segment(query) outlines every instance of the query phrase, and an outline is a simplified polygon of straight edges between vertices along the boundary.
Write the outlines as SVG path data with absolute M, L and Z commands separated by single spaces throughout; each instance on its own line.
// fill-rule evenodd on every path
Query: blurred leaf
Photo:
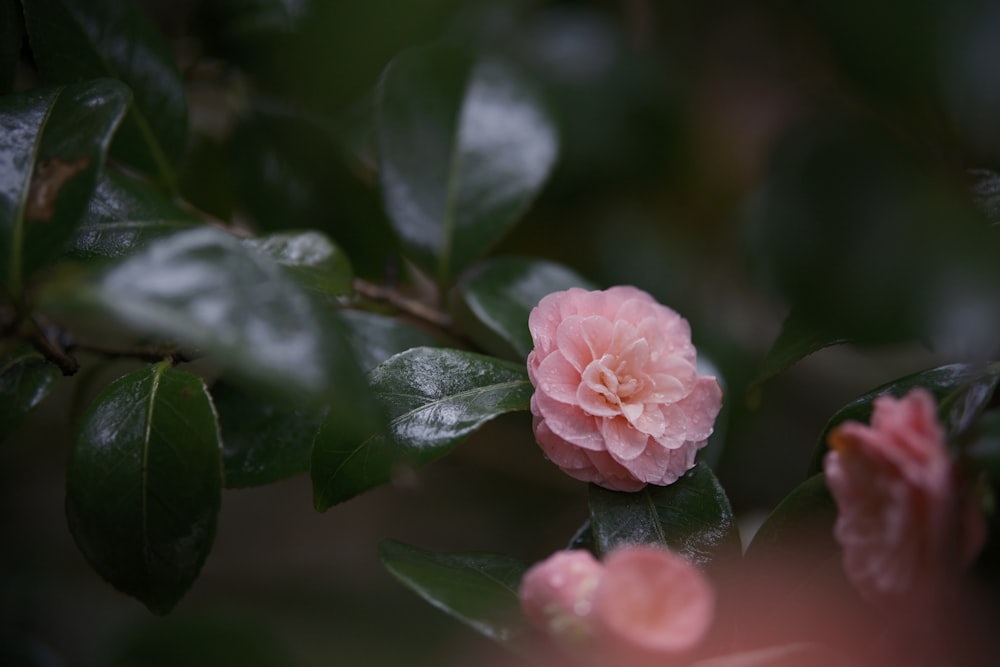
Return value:
M 396 472 L 407 467 L 425 464 L 446 454 L 457 444 L 488 421 L 507 412 L 527 410 L 532 389 L 524 366 L 473 353 L 450 349 L 414 348 L 394 356 L 374 369 L 369 377 L 373 391 L 389 420 L 389 434 L 374 432 L 361 439 L 351 439 L 342 431 L 337 414 L 331 414 L 321 427 L 313 447 L 312 472 L 315 505 L 321 510 L 388 481 Z
M 837 512 L 835 503 L 827 488 L 824 475 L 817 473 L 798 486 L 778 504 L 757 531 L 746 550 L 746 558 L 766 559 L 791 557 L 806 545 L 813 551 L 831 554 L 840 552 L 833 538 L 833 525 Z
M 101 257 L 120 257 L 145 246 L 152 240 L 201 223 L 198 220 L 158 192 L 140 182 L 112 171 L 105 171 L 97 178 L 97 186 L 89 202 L 71 245 L 71 253 L 80 258 Z
M 17 0 L 0 0 L 0 96 L 9 93 L 13 84 L 23 38 L 22 23 Z
M 43 400 L 51 391 L 54 384 L 62 375 L 58 368 L 47 361 L 29 345 L 25 344 L 15 347 L 0 363 L 0 441 L 7 437 L 21 422 L 26 414 Z
M 990 224 L 996 227 L 1000 227 L 1000 172 L 983 169 L 969 170 L 969 175 L 973 181 L 972 186 L 973 199 L 978 208 L 986 217 Z
M 381 186 L 386 209 L 408 256 L 430 273 L 443 286 L 472 261 L 479 257 L 512 227 L 541 188 L 556 160 L 557 132 L 539 98 L 526 81 L 505 64 L 485 59 L 475 60 L 463 53 L 439 45 L 412 50 L 392 60 L 380 80 L 376 127 Z
M 765 382 L 807 356 L 824 348 L 848 342 L 850 338 L 846 336 L 818 329 L 813 321 L 805 317 L 800 308 L 793 307 L 783 323 L 781 330 L 762 363 L 762 367 L 752 384 L 751 389 Z
M 181 665 L 188 667 L 291 667 L 297 664 L 292 652 L 268 625 L 244 619 L 231 613 L 217 616 L 184 616 L 148 621 L 126 635 L 107 661 L 100 663 L 102 667 L 174 667 Z
M 728 498 L 710 468 L 699 462 L 695 467 L 669 486 L 648 485 L 642 490 L 632 493 L 612 491 L 590 484 L 590 508 L 593 536 L 598 552 L 603 555 L 618 547 L 630 544 L 663 544 L 699 566 L 708 566 L 714 561 L 738 556 L 741 551 L 739 534 Z
M 175 181 L 172 166 L 184 148 L 187 128 L 187 104 L 182 80 L 163 38 L 134 2 L 127 0 L 22 0 L 27 30 L 36 64 L 45 80 L 60 83 L 103 77 L 119 78 L 133 90 L 135 101 L 114 144 L 113 152 L 128 162 L 148 171 L 174 191 Z
M 518 589 L 527 565 L 517 560 L 505 556 L 492 554 L 436 554 L 391 540 L 384 540 L 379 545 L 379 556 L 382 563 L 393 576 L 432 605 L 491 639 L 501 642 L 513 642 L 527 630 L 525 622 L 520 612 Z
M 583 549 L 597 555 L 597 546 L 594 540 L 594 536 L 591 522 L 589 518 L 580 527 L 570 540 L 566 548 L 568 550 Z
M 37 296 L 37 304 L 52 317 L 72 321 L 74 331 L 82 328 L 113 333 L 124 324 L 129 330 L 164 338 L 172 337 L 218 356 L 235 377 L 261 385 L 289 400 L 322 400 L 354 405 L 368 395 L 362 373 L 354 365 L 331 310 L 314 302 L 274 261 L 242 245 L 238 240 L 217 228 L 201 227 L 157 239 L 143 249 L 107 266 L 81 272 L 71 267 L 48 282 Z
M 194 582 L 212 545 L 221 498 L 222 478 L 221 444 L 214 410 L 203 381 L 195 375 L 174 369 L 165 362 L 120 377 L 98 396 L 81 421 L 68 464 L 66 509 L 70 531 L 87 560 L 103 578 L 120 590 L 140 600 L 154 613 L 162 614 L 171 610 Z
M 416 347 L 441 347 L 441 342 L 424 330 L 400 318 L 361 311 L 344 309 L 338 312 L 344 325 L 347 340 L 354 352 L 355 358 L 362 369 L 371 370 L 394 355 Z
M 919 387 L 929 390 L 939 403 L 951 394 L 985 382 L 990 388 L 995 387 L 1000 368 L 997 364 L 969 363 L 947 365 L 912 374 L 878 387 L 866 393 L 837 411 L 828 421 L 819 438 L 809 471 L 811 475 L 821 471 L 824 457 L 828 449 L 827 440 L 830 431 L 840 423 L 850 420 L 868 424 L 872 415 L 874 399 L 887 394 L 898 398 Z M 959 412 L 955 416 L 961 421 L 967 421 L 961 415 L 968 409 L 963 401 L 958 407 Z M 955 418 L 948 417 L 949 408 L 944 410 L 943 418 L 947 422 Z
M 0 136 L 0 164 L 5 165 L 0 175 L 0 281 L 12 295 L 19 296 L 25 280 L 38 268 L 61 253 L 78 223 L 104 159 L 109 142 L 125 111 L 129 100 L 128 90 L 115 80 L 103 79 L 59 88 L 37 88 L 27 92 L 0 98 L 0 124 L 5 130 Z
M 292 232 L 280 232 L 243 240 L 246 245 L 270 257 L 280 264 L 288 268 L 301 284 L 311 290 L 327 296 L 342 296 L 351 293 L 352 289 L 353 272 L 348 257 L 322 233 L 313 230 Z
M 974 436 L 970 441 L 964 451 L 968 458 L 986 470 L 994 480 L 1000 477 L 1000 410 L 991 410 L 983 414 L 976 426 Z
M 309 469 L 313 443 L 316 433 L 326 414 L 326 408 L 308 407 L 295 407 L 248 392 L 224 380 L 219 380 L 211 387 L 211 394 L 218 414 L 223 443 L 223 459 L 226 488 L 241 488 L 272 483 Z
M 533 347 L 528 325 L 528 315 L 542 297 L 552 292 L 580 286 L 591 291 L 597 288 L 570 269 L 548 261 L 509 257 L 486 260 L 474 266 L 462 276 L 457 288 L 452 309 L 456 321 L 473 341 L 492 354 L 516 360 L 524 360 Z

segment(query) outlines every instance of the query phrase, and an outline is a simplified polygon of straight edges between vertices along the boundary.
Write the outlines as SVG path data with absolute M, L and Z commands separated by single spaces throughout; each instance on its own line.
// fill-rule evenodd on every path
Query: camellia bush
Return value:
M 775 666 L 782 665 L 993 665 L 997 659 L 997 487 L 1000 470 L 1000 78 L 1000 14 L 992 2 L 758 4 L 685 9 L 648 2 L 373 3 L 367 10 L 319 2 L 0 0 L 0 428 L 6 481 L 42 446 L 41 413 L 67 435 L 40 452 L 64 465 L 64 527 L 95 577 L 166 619 L 198 591 L 231 491 L 308 479 L 314 511 L 351 514 L 362 493 L 404 484 L 477 438 L 499 438 L 506 459 L 532 454 L 544 480 L 578 495 L 579 520 L 540 545 L 442 551 L 384 534 L 368 553 L 402 587 L 503 648 L 470 650 L 475 664 Z M 63 664 L 21 637 L 17 566 L 3 564 L 3 664 Z M 239 638 L 237 651 L 215 636 L 225 656 L 203 664 L 290 664 Z M 166 644 L 139 644 L 105 664 L 173 664 Z M 836 347 L 860 351 L 843 373 L 808 364 Z M 524 490 L 514 481 L 493 501 L 499 515 Z M 904 351 L 890 375 L 876 359 Z M 783 376 L 816 373 L 791 391 Z

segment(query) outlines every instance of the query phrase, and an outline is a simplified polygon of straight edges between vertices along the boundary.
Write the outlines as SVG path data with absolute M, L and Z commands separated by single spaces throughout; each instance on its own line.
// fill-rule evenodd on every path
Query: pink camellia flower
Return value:
M 593 634 L 590 616 L 592 609 L 592 598 L 603 572 L 602 565 L 586 550 L 559 551 L 529 569 L 522 579 L 519 595 L 522 609 L 530 623 L 565 646 L 586 645 Z
M 662 658 L 692 649 L 706 637 L 714 617 L 715 601 L 712 587 L 700 570 L 680 556 L 665 549 L 652 546 L 632 546 L 615 550 L 604 561 L 604 574 L 593 596 L 593 612 L 595 628 L 603 643 L 619 655 L 632 657 L 630 664 L 640 664 L 648 659 L 658 664 Z
M 854 421 L 843 422 L 828 435 L 830 450 L 823 461 L 827 484 L 839 508 L 834 533 L 843 550 L 844 569 L 851 582 L 866 598 L 880 603 L 933 601 L 939 587 L 975 557 L 985 541 L 985 521 L 978 507 L 960 488 L 945 442 L 931 393 L 917 388 L 899 400 L 888 395 L 875 399 L 870 427 Z
M 572 477 L 619 491 L 637 491 L 647 484 L 668 485 L 693 466 L 697 450 L 706 444 L 721 406 L 721 389 L 715 377 L 697 375 L 696 356 L 687 321 L 637 288 L 618 285 L 602 292 L 575 288 L 546 295 L 530 313 L 528 325 L 535 345 L 527 360 L 528 373 L 535 390 L 531 400 L 535 437 L 550 460 Z
M 522 581 L 520 595 L 522 609 L 530 622 L 572 655 L 588 658 L 598 664 L 627 664 L 631 666 L 658 662 L 692 649 L 706 636 L 714 617 L 714 592 L 701 571 L 681 557 L 665 549 L 651 546 L 626 546 L 612 552 L 602 565 L 584 550 L 558 552 L 528 570 Z

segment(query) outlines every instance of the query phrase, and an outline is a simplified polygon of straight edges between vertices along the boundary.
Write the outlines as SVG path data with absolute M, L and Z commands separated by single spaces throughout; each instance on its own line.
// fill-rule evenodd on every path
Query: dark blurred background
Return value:
M 600 285 L 637 284 L 690 319 L 699 351 L 718 368 L 726 387 L 727 414 L 712 445 L 716 470 L 748 532 L 805 475 L 818 435 L 835 410 L 876 385 L 940 364 L 995 356 L 1000 320 L 996 242 L 1000 197 L 1000 4 L 984 0 L 746 2 L 369 0 L 363 3 L 310 0 L 142 1 L 169 42 L 189 87 L 190 138 L 180 170 L 183 195 L 205 213 L 259 231 L 303 227 L 323 229 L 347 250 L 360 276 L 382 283 L 400 268 L 388 222 L 381 208 L 369 135 L 373 89 L 388 60 L 409 46 L 444 38 L 511 59 L 540 85 L 561 130 L 561 154 L 554 175 L 528 214 L 496 251 L 558 260 Z M 168 618 L 153 618 L 139 603 L 112 590 L 91 571 L 68 535 L 63 508 L 68 412 L 116 374 L 106 366 L 61 387 L 0 450 L 0 622 L 18 637 L 19 665 L 466 665 L 493 648 L 394 582 L 378 565 L 374 547 L 387 536 L 438 551 L 495 551 L 534 562 L 566 544 L 586 516 L 586 489 L 545 462 L 532 440 L 528 415 L 502 417 L 441 461 L 319 515 L 313 510 L 307 477 L 225 494 L 215 547 L 192 591 Z M 824 349 L 763 383 L 756 382 L 787 314 L 793 311 L 804 330 L 853 343 Z M 20 85 L 31 85 L 31 64 L 24 62 Z

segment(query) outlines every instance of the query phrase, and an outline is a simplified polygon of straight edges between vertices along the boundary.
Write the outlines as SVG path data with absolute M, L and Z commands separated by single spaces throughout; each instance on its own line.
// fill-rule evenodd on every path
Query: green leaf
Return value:
M 824 474 L 817 473 L 798 486 L 779 503 L 756 532 L 746 551 L 746 558 L 766 561 L 772 558 L 799 559 L 806 550 L 811 554 L 835 554 L 840 552 L 833 538 L 833 525 L 838 511 L 827 487 Z
M 537 94 L 526 81 L 506 64 L 486 58 L 477 59 L 441 45 L 407 51 L 392 61 L 383 74 L 378 90 L 376 132 L 381 184 L 386 209 L 407 255 L 444 285 L 463 268 L 483 254 L 518 220 L 547 178 L 557 155 L 557 132 Z
M 331 413 L 320 429 L 313 447 L 312 472 L 315 506 L 321 510 L 388 481 L 399 469 L 425 464 L 444 455 L 463 439 L 491 419 L 507 412 L 527 410 L 532 389 L 524 366 L 469 352 L 448 349 L 414 348 L 394 356 L 374 369 L 369 377 L 373 391 L 390 421 L 388 435 L 377 430 L 357 440 L 342 431 L 339 413 Z
M 991 410 L 984 413 L 976 426 L 974 436 L 967 445 L 965 452 L 968 458 L 987 471 L 991 477 L 995 479 L 1000 478 L 1000 410 Z
M 0 440 L 6 438 L 21 422 L 26 414 L 43 400 L 51 391 L 56 381 L 62 375 L 59 369 L 47 361 L 29 345 L 24 344 L 17 347 L 0 362 Z
M 394 577 L 434 606 L 491 639 L 507 643 L 514 642 L 528 630 L 520 611 L 518 589 L 527 565 L 515 559 L 496 554 L 436 554 L 391 540 L 385 540 L 378 545 L 379 556 L 382 563 Z
M 0 284 L 14 296 L 19 296 L 26 280 L 34 271 L 61 253 L 73 233 L 90 195 L 112 136 L 127 107 L 129 91 L 118 82 L 104 79 L 57 88 L 42 88 L 0 98 L 0 124 L 4 129 L 0 139 L 0 208 Z
M 875 388 L 843 407 L 830 418 L 820 435 L 810 467 L 810 475 L 822 471 L 823 459 L 828 449 L 827 441 L 830 431 L 840 423 L 850 420 L 867 424 L 870 420 L 875 399 L 883 395 L 901 397 L 917 387 L 929 390 L 939 403 L 939 410 L 947 425 L 963 424 L 963 428 L 967 428 L 971 420 L 992 393 L 1000 375 L 1000 364 L 974 363 L 964 363 L 943 366 L 915 373 Z M 980 386 L 978 393 L 974 393 L 970 404 L 956 394 L 946 406 L 941 402 L 955 392 L 967 392 L 976 386 Z M 953 403 L 956 412 L 950 415 Z
M 223 454 L 226 488 L 240 488 L 267 484 L 309 470 L 313 440 L 326 412 L 325 408 L 300 408 L 269 400 L 224 380 L 220 380 L 212 386 L 211 392 L 218 415 L 224 445 Z
M 523 258 L 506 257 L 487 260 L 471 267 L 459 281 L 452 306 L 453 315 L 456 321 L 473 341 L 492 354 L 516 360 L 525 360 L 533 345 L 527 323 L 530 311 L 546 294 L 574 287 L 582 287 L 589 290 L 598 288 L 571 270 L 556 263 Z
M 370 370 L 394 355 L 416 347 L 441 347 L 441 342 L 424 330 L 399 318 L 361 311 L 343 310 L 339 314 L 345 328 L 345 333 L 359 366 L 363 369 Z
M 174 191 L 175 187 L 172 165 L 184 149 L 187 127 L 187 106 L 183 82 L 163 38 L 133 2 L 126 0 L 22 0 L 27 30 L 35 62 L 46 82 L 65 83 L 91 78 L 108 77 L 119 79 L 131 88 L 135 96 L 135 102 L 115 142 L 114 153 L 128 162 L 148 171 Z
M 95 331 L 111 335 L 124 326 L 130 331 L 165 338 L 171 337 L 218 356 L 235 377 L 278 393 L 287 401 L 324 401 L 357 407 L 359 417 L 365 412 L 366 382 L 339 333 L 339 324 L 330 309 L 314 301 L 279 265 L 217 228 L 201 227 L 157 239 L 143 249 L 107 266 L 91 267 L 84 272 L 73 266 L 47 282 L 37 296 L 37 305 L 54 319 L 71 321 L 67 329 Z
M 243 240 L 246 245 L 270 257 L 278 263 L 288 268 L 301 284 L 311 290 L 327 296 L 342 296 L 352 293 L 353 272 L 350 262 L 345 253 L 326 236 L 319 231 L 305 231 L 283 232 Z
M 800 308 L 793 307 L 783 323 L 778 338 L 774 341 L 763 362 L 762 367 L 751 385 L 751 389 L 762 384 L 802 359 L 824 348 L 849 342 L 849 337 L 842 333 L 823 330 L 817 327 L 811 318 L 805 317 Z
M 664 486 L 647 485 L 643 490 L 632 493 L 613 491 L 591 484 L 589 500 L 593 538 L 598 554 L 605 554 L 618 547 L 630 544 L 661 544 L 684 556 L 693 563 L 704 566 L 738 556 L 741 551 L 739 535 L 729 500 L 714 474 L 708 466 L 700 462 L 672 485 Z
M 163 363 L 131 373 L 115 381 L 96 399 L 82 419 L 68 463 L 66 508 L 70 531 L 92 567 L 113 586 L 139 600 L 155 613 L 166 613 L 176 605 L 196 578 L 212 545 L 221 498 L 222 478 L 221 445 L 214 409 L 202 379 Z
M 0 0 L 0 96 L 9 93 L 13 84 L 23 38 L 22 23 L 18 8 L 17 0 Z
M 82 258 L 101 257 L 120 257 L 145 246 L 152 240 L 200 224 L 198 220 L 158 192 L 145 184 L 112 171 L 106 171 L 97 178 L 97 185 L 71 243 L 71 255 Z

